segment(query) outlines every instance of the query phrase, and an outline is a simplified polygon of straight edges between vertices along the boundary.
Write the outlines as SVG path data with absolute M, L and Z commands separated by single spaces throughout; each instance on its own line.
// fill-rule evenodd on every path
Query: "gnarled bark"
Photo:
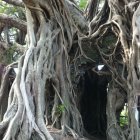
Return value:
M 5 135 L 1 134 L 2 140 L 19 139 L 32 139 L 53 140 L 53 138 L 46 127 L 50 123 L 54 125 L 58 122 L 63 135 L 67 135 L 69 132 L 75 139 L 83 135 L 83 126 L 81 116 L 76 106 L 75 99 L 74 100 L 75 93 L 74 93 L 70 77 L 69 59 L 68 52 L 72 45 L 73 37 L 79 29 L 87 28 L 85 23 L 84 18 L 82 19 L 78 16 L 82 16 L 74 4 L 68 1 L 59 0 L 43 1 L 45 0 L 37 1 L 33 0 L 29 1 L 28 0 L 24 0 L 26 11 L 27 24 L 28 32 L 28 43 L 27 41 L 28 48 L 27 52 L 22 56 L 18 64 L 18 72 L 14 82 L 12 86 L 11 93 L 8 100 L 8 107 L 6 112 L 3 118 L 3 120 L 0 124 L 1 130 L 6 129 Z M 48 109 L 46 105 L 47 104 L 46 100 L 48 92 L 54 96 L 53 107 L 51 110 L 51 114 L 49 114 Z M 46 84 L 50 83 L 53 89 L 54 95 L 53 95 Z M 51 122 L 49 122 L 47 117 L 45 116 L 46 114 L 52 116 Z M 70 13 L 70 10 L 78 14 L 73 15 Z M 57 109 L 62 106 L 64 107 L 60 110 Z
M 95 16 L 92 10 L 89 9 L 88 13 L 90 21 L 89 26 L 81 12 L 72 1 L 66 0 L 23 0 L 26 12 L 28 36 L 27 41 L 28 49 L 18 63 L 18 72 L 11 88 L 8 100 L 8 107 L 3 117 L 3 121 L 0 124 L 0 135 L 3 140 L 19 139 L 44 139 L 53 140 L 53 137 L 48 130 L 47 126 L 50 125 L 62 130 L 60 134 L 66 135 L 71 134 L 76 139 L 83 135 L 83 124 L 81 116 L 76 103 L 77 95 L 74 91 L 73 84 L 71 80 L 70 70 L 70 60 L 74 61 L 78 58 L 87 57 L 82 49 L 83 45 L 94 48 L 101 58 L 98 63 L 89 58 L 89 59 L 94 67 L 93 70 L 99 74 L 108 74 L 111 82 L 108 90 L 107 113 L 107 138 L 110 140 L 116 140 L 121 139 L 126 140 L 138 140 L 140 139 L 138 115 L 137 117 L 136 114 L 139 110 L 140 91 L 139 87 L 140 67 L 140 58 L 139 54 L 140 48 L 139 18 L 140 10 L 139 2 L 135 0 L 132 2 L 129 0 L 106 0 L 101 10 Z M 126 135 L 117 121 L 120 111 L 123 107 L 126 100 L 126 93 L 129 111 L 129 117 L 128 132 Z M 70 49 L 71 50 L 75 43 L 78 49 L 73 60 L 69 56 Z M 107 69 L 106 71 L 96 71 L 96 64 L 101 64 L 99 63 L 106 65 Z M 92 1 L 88 6 L 92 8 Z M 109 37 L 112 39 L 109 43 Z M 96 5 L 100 2 L 97 0 Z M 97 11 L 96 7 L 93 11 Z M 87 67 L 87 62 L 84 63 Z M 2 88 L 5 88 L 4 83 Z M 75 37 L 77 40 L 74 42 Z M 84 41 L 89 43 L 83 43 Z M 77 54 L 81 54 L 78 57 Z M 79 62 L 81 66 L 83 64 Z

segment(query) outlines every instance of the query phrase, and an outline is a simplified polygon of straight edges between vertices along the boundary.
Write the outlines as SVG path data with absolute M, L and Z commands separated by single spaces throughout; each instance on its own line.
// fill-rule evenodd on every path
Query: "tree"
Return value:
M 27 25 L 27 42 L 28 49 L 20 58 L 18 62 L 8 66 L 1 85 L 0 102 L 4 98 L 6 85 L 5 83 L 8 72 L 11 68 L 18 64 L 18 72 L 11 86 L 10 91 L 6 93 L 8 99 L 7 108 L 0 124 L 0 133 L 1 139 L 5 140 L 16 139 L 51 140 L 55 139 L 55 135 L 49 132 L 50 126 L 63 130 L 58 133 L 64 136 L 70 135 L 76 139 L 85 136 L 90 137 L 87 132 L 91 135 L 95 136 L 95 129 L 100 134 L 106 135 L 108 140 L 139 140 L 139 101 L 140 99 L 139 88 L 139 15 L 140 9 L 139 2 L 135 0 L 107 0 L 103 1 L 97 0 L 90 0 L 86 8 L 85 13 L 86 17 L 84 17 L 84 13 L 80 11 L 75 2 L 71 0 L 23 0 L 24 5 L 20 1 L 7 1 L 11 4 L 23 7 L 25 6 Z M 126 102 L 128 105 L 128 112 L 129 120 L 125 130 L 119 125 L 120 113 Z M 17 20 L 7 16 L 5 19 L 1 16 L 3 24 L 9 18 L 10 25 L 22 30 L 26 29 L 26 23 Z M 101 64 L 105 66 L 102 70 L 98 70 L 97 66 Z M 88 116 L 90 118 L 94 117 L 97 122 L 92 119 L 91 124 L 88 120 Z M 59 139 L 57 135 L 56 139 Z

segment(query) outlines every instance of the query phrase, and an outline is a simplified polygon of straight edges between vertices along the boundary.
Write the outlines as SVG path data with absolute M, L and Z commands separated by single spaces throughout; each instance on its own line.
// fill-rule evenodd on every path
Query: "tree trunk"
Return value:
M 139 2 L 135 0 L 132 1 L 128 0 L 106 0 L 104 5 L 101 11 L 91 20 L 90 25 L 90 38 L 97 41 L 97 47 L 104 63 L 108 67 L 112 77 L 112 80 L 115 84 L 115 88 L 114 86 L 110 88 L 108 93 L 107 114 L 107 122 L 108 126 L 107 130 L 108 140 L 120 139 L 140 140 L 139 117 L 139 103 L 140 83 L 139 79 L 140 75 L 140 57 L 139 52 L 140 42 L 139 38 L 140 38 L 139 26 L 140 24 L 139 22 L 140 6 L 138 7 Z M 116 94 L 120 93 L 116 91 L 116 86 L 120 89 L 127 93 L 128 106 L 129 110 L 129 124 L 127 132 L 131 131 L 126 136 L 117 123 L 115 102 L 116 98 Z M 103 48 L 104 44 L 100 45 L 101 41 L 103 41 L 105 37 L 109 35 L 110 32 L 116 36 L 117 40 L 114 47 L 109 43 L 107 51 Z M 110 52 L 112 48 L 114 51 Z M 118 54 L 122 51 L 121 55 Z M 121 62 L 118 62 L 118 58 L 119 60 Z M 106 16 L 103 14 L 106 13 Z
M 140 74 L 140 54 L 139 45 L 140 39 L 139 41 L 140 31 L 139 33 L 140 26 L 139 28 L 140 23 L 139 18 L 140 20 L 140 4 L 134 13 L 132 20 L 132 52 L 129 58 L 129 67 L 128 84 L 129 89 L 128 94 L 129 92 L 128 97 L 129 112 L 130 120 L 130 134 L 128 138 L 129 139 L 133 140 L 137 140 L 140 139 L 140 118 L 139 120 L 140 114 L 139 110 L 140 96 L 140 82 L 139 78 Z
M 84 17 L 80 11 L 72 1 L 68 0 L 23 0 L 25 6 L 28 32 L 27 37 L 27 41 L 28 49 L 18 62 L 18 72 L 9 92 L 7 90 L 6 94 L 8 99 L 6 112 L 2 114 L 3 119 L 0 125 L 0 139 L 7 140 L 15 139 L 19 140 L 23 139 L 28 140 L 51 140 L 56 139 L 59 137 L 49 132 L 50 131 L 49 127 L 60 129 L 60 139 L 63 139 L 63 136 L 71 135 L 75 139 L 83 136 L 83 131 L 84 129 L 81 115 L 78 109 L 76 102 L 77 98 L 82 99 L 74 92 L 73 84 L 71 80 L 70 65 L 71 58 L 69 56 L 70 49 L 72 49 L 74 42 L 79 50 L 75 54 L 75 59 L 84 57 L 90 60 L 92 59 L 87 57 L 82 49 L 83 45 L 90 47 L 96 48 L 97 55 L 101 57 L 103 61 L 96 62 L 92 61 L 92 64 L 97 65 L 101 63 L 107 66 L 107 71 L 96 71 L 96 68 L 93 70 L 100 74 L 109 74 L 110 83 L 108 89 L 106 113 L 107 113 L 107 130 L 106 132 L 108 140 L 139 140 L 140 138 L 140 88 L 140 19 L 140 6 L 138 6 L 139 2 L 135 0 L 105 0 L 104 4 L 101 10 L 98 12 L 99 0 L 96 0 L 93 6 L 93 1 L 90 2 L 87 8 L 87 17 L 90 22 L 89 24 L 85 21 Z M 127 97 L 129 120 L 127 134 L 123 131 L 118 122 L 119 114 L 125 103 L 126 93 Z M 5 76 L 1 86 L 1 94 L 0 101 L 2 101 L 6 90 L 6 82 L 8 78 Z M 80 49 L 81 55 L 77 56 Z M 99 91 L 97 91 L 98 95 L 97 96 L 99 100 Z M 73 39 L 77 39 L 75 43 Z M 96 8 L 93 11 L 92 7 Z M 2 106 L 4 105 L 0 102 Z
M 107 126 L 108 124 L 107 131 L 107 139 L 110 140 L 126 140 L 125 136 L 120 126 L 119 125 L 117 118 L 117 115 L 116 114 L 118 110 L 122 110 L 124 106 L 125 101 L 124 100 L 122 93 L 120 93 L 119 88 L 115 87 L 114 88 L 114 84 L 110 83 L 108 94 L 108 98 L 106 99 L 108 99 L 107 106 Z
M 28 32 L 28 49 L 24 55 L 20 59 L 18 66 L 18 72 L 14 82 L 11 89 L 8 100 L 8 105 L 7 110 L 0 125 L 0 134 L 3 140 L 8 140 L 15 139 L 19 140 L 22 139 L 28 140 L 29 139 L 54 140 L 47 128 L 47 124 L 51 124 L 55 125 L 57 123 L 59 128 L 62 129 L 62 134 L 64 135 L 71 134 L 75 139 L 83 135 L 83 125 L 82 121 L 81 116 L 77 108 L 75 101 L 75 93 L 74 93 L 70 77 L 69 57 L 68 53 L 72 45 L 73 37 L 77 32 L 78 28 L 81 29 L 85 26 L 84 19 L 85 18 L 81 19 L 82 16 L 74 4 L 68 1 L 58 0 L 49 0 L 51 1 L 39 0 L 24 0 L 25 7 L 26 11 L 26 15 Z M 51 106 L 51 110 L 49 113 L 47 106 L 47 102 L 48 95 L 52 95 L 54 99 Z M 74 15 L 70 13 L 70 10 L 80 15 Z M 47 116 L 51 115 L 52 117 L 49 122 Z M 82 26 L 78 23 L 78 22 L 82 22 Z M 50 84 L 52 89 L 48 88 Z M 6 131 L 5 136 L 4 133 L 5 129 Z

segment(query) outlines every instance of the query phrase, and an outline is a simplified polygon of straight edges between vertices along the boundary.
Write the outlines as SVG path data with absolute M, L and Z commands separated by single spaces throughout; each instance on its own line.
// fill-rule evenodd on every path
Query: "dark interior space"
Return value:
M 91 70 L 87 70 L 84 75 L 81 79 L 80 81 L 81 93 L 80 109 L 82 116 L 83 121 L 86 132 L 92 136 L 106 138 L 106 129 L 107 125 L 106 118 L 106 111 L 107 93 L 107 87 L 108 81 L 106 77 L 106 76 L 99 75 Z

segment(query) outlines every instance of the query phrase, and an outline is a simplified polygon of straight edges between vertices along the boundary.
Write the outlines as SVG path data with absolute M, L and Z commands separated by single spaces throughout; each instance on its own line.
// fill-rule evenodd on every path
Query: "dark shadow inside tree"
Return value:
M 82 92 L 80 104 L 80 109 L 84 125 L 84 127 L 88 134 L 89 134 L 92 136 L 101 137 L 105 138 L 106 136 L 106 130 L 107 124 L 106 115 L 106 111 L 107 93 L 107 88 L 108 80 L 106 76 L 97 75 L 96 73 L 91 70 L 89 70 L 85 72 L 84 78 L 81 78 L 79 86 L 81 87 Z

